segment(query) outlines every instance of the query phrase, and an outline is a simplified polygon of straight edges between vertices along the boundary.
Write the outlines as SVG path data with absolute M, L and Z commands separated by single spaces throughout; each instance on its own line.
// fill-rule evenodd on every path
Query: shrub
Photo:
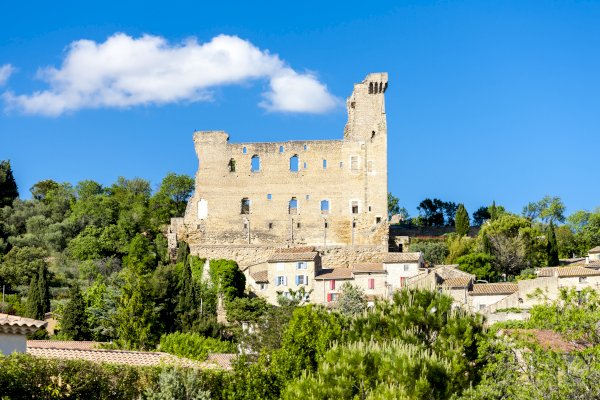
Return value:
M 160 340 L 159 350 L 179 356 L 202 361 L 206 359 L 209 353 L 233 353 L 237 351 L 236 345 L 234 343 L 203 336 L 196 333 L 185 333 L 178 332 L 166 335 L 163 335 Z

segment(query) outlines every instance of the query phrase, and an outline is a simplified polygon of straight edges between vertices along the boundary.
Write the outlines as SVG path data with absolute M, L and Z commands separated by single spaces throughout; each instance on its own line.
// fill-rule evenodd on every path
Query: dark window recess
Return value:
M 250 202 L 248 198 L 243 198 L 241 201 L 241 214 L 249 214 L 250 212 Z
M 268 224 L 268 229 L 272 229 L 273 228 L 273 224 L 274 223 L 270 222 Z
M 296 155 L 295 155 L 290 158 L 290 171 L 294 172 L 298 172 L 299 164 L 298 156 Z
M 354 228 L 356 228 L 356 223 L 357 222 L 353 221 L 352 226 Z
M 352 214 L 357 214 L 359 213 L 359 209 L 358 202 L 356 201 L 352 201 L 351 206 Z
M 328 222 L 325 222 L 324 225 L 325 228 L 328 228 Z
M 381 223 L 381 217 L 376 217 L 376 224 L 377 224 Z
M 300 229 L 301 228 L 301 224 L 299 223 L 297 223 L 297 228 Z
M 297 214 L 297 204 L 298 206 L 297 199 L 294 197 L 293 196 L 289 202 L 289 214 Z
M 244 226 L 243 224 L 245 230 L 249 229 L 248 228 L 248 223 L 246 222 L 244 222 Z
M 236 170 L 236 162 L 233 158 L 231 159 L 230 160 L 228 164 L 229 168 L 230 173 L 231 172 L 235 172 Z

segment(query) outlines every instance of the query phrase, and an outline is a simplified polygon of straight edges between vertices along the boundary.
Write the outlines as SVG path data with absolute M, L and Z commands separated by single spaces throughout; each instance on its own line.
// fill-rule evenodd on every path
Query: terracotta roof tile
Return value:
M 550 330 L 524 329 L 507 329 L 505 330 L 499 331 L 499 334 L 505 334 L 514 338 L 530 342 L 532 341 L 536 343 L 546 350 L 568 353 L 575 350 L 582 350 L 589 346 L 589 344 L 579 343 L 567 341 L 561 334 Z
M 213 364 L 222 369 L 230 370 L 233 368 L 232 364 L 234 360 L 238 356 L 237 354 L 221 353 L 214 353 L 210 354 L 204 364 Z
M 448 287 L 459 287 L 461 288 L 468 287 L 471 282 L 472 282 L 472 278 L 470 277 L 455 277 L 451 278 L 445 279 L 441 286 Z
M 43 358 L 72 360 L 73 359 L 90 361 L 99 363 L 120 364 L 139 366 L 151 366 L 163 364 L 179 365 L 186 367 L 199 367 L 200 363 L 187 359 L 174 356 L 170 354 L 159 352 L 151 352 L 112 350 L 90 349 L 85 350 L 79 349 L 53 348 L 45 348 L 27 347 L 27 353 L 33 356 Z
M 495 295 L 510 294 L 514 293 L 518 291 L 518 284 L 514 283 L 486 283 L 484 284 L 473 284 L 473 290 L 469 293 L 472 295 Z
M 593 248 L 588 251 L 588 254 L 595 254 L 600 253 L 600 246 L 597 246 Z
M 21 334 L 27 334 L 32 333 L 46 326 L 48 322 L 23 317 L 0 313 L 0 332 L 4 333 Z
M 580 266 L 583 266 L 587 268 L 600 268 L 600 260 L 590 260 L 587 264 L 583 264 Z
M 44 340 L 27 340 L 27 348 L 43 348 L 66 349 L 74 349 L 83 350 L 98 349 L 104 343 L 92 341 L 66 341 Z
M 541 268 L 538 272 L 538 277 L 551 277 L 556 275 L 561 278 L 569 277 L 590 276 L 600 276 L 600 271 L 596 270 L 591 267 L 589 269 L 587 266 L 590 264 L 586 264 L 586 267 L 583 266 L 554 267 Z
M 316 280 L 335 279 L 352 279 L 352 271 L 348 268 L 336 268 L 334 269 L 325 269 L 320 272 L 315 278 Z
M 258 283 L 268 283 L 268 271 L 264 270 L 266 271 L 258 271 L 250 274 L 250 275 L 255 282 Z
M 314 261 L 318 254 L 317 252 L 288 253 L 279 252 L 272 255 L 268 260 L 269 263 L 275 262 L 298 261 Z
M 385 273 L 385 270 L 383 268 L 383 264 L 381 263 L 358 263 L 352 265 L 352 272 L 355 273 Z
M 413 263 L 419 262 L 421 256 L 421 252 L 407 252 L 403 253 L 397 252 L 391 252 L 389 253 L 381 253 L 380 257 L 383 263 L 400 263 L 404 262 Z

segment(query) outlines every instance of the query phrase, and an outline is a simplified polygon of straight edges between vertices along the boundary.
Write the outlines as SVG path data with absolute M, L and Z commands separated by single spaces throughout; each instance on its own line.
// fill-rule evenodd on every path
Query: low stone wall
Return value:
M 489 326 L 494 324 L 498 322 L 515 321 L 522 321 L 530 319 L 530 313 L 524 309 L 522 312 L 503 312 L 486 315 L 486 320 L 485 324 Z

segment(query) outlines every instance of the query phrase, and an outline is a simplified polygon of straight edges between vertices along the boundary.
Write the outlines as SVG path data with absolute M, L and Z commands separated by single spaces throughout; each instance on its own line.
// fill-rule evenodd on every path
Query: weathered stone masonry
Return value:
M 220 258 L 235 258 L 242 267 L 265 261 L 279 247 L 309 245 L 323 248 L 348 249 L 350 254 L 374 251 L 387 251 L 388 239 L 387 208 L 387 133 L 384 94 L 387 87 L 387 73 L 369 74 L 364 81 L 355 85 L 353 93 L 347 100 L 348 119 L 342 140 L 273 142 L 267 143 L 229 143 L 229 135 L 222 131 L 195 132 L 194 137 L 195 149 L 199 159 L 199 167 L 196 176 L 196 190 L 189 202 L 183 221 L 174 221 L 172 228 L 179 238 L 187 240 L 194 254 L 214 259 L 216 249 Z M 357 257 L 351 255 L 348 263 Z

